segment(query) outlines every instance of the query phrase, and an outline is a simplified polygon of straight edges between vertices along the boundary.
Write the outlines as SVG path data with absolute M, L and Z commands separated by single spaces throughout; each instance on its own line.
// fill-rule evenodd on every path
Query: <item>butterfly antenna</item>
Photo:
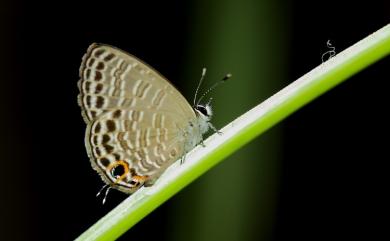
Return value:
M 212 85 L 199 99 L 196 103 L 197 106 L 203 98 L 211 91 L 216 88 L 219 84 L 226 82 L 228 79 L 232 77 L 232 74 L 228 73 L 228 74 L 224 76 L 224 78 L 217 82 Z
M 212 96 L 207 103 L 206 105 L 210 105 L 212 100 L 213 100 Z
M 197 87 L 194 98 L 193 104 L 195 107 L 196 99 L 197 95 L 200 87 L 202 83 L 206 73 L 206 68 L 203 68 L 202 70 L 202 74 Z

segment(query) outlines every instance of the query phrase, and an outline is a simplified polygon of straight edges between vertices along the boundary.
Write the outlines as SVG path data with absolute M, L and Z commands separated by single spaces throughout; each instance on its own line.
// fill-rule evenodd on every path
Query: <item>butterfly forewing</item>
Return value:
M 171 84 L 156 71 L 133 56 L 109 45 L 92 44 L 83 58 L 82 64 L 80 68 L 79 95 L 79 103 L 82 108 L 82 115 L 87 124 L 86 143 L 87 151 L 94 169 L 98 171 L 105 182 L 122 191 L 132 194 L 138 187 L 134 183 L 141 178 L 143 182 L 151 182 L 156 178 L 174 161 L 184 155 L 185 131 L 190 122 L 196 119 L 194 111 L 185 99 Z
M 79 87 L 80 89 L 79 102 L 82 107 L 84 119 L 88 122 L 95 119 L 107 110 L 114 110 L 119 107 L 125 109 L 137 107 L 140 108 L 158 109 L 162 111 L 171 111 L 177 113 L 184 112 L 178 117 L 194 118 L 194 113 L 191 107 L 183 96 L 164 78 L 156 71 L 135 57 L 116 48 L 106 45 L 92 44 L 88 49 L 83 59 L 80 69 L 80 76 Z

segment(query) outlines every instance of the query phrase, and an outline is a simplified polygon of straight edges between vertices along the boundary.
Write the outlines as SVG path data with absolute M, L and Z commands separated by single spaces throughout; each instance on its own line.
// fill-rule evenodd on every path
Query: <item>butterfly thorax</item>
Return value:
M 203 134 L 204 134 L 209 130 L 211 117 L 212 115 L 212 111 L 211 107 L 208 103 L 207 105 L 195 105 L 194 110 L 196 115 L 196 119 L 190 121 L 188 126 L 185 131 L 185 136 L 186 136 L 184 149 L 185 153 L 189 152 L 191 150 L 203 140 Z

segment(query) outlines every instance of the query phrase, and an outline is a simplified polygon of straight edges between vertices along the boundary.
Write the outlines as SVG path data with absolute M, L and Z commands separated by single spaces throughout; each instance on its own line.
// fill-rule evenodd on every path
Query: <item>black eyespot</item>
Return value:
M 123 175 L 124 173 L 125 175 L 125 169 L 123 165 L 120 164 L 118 165 L 113 168 L 112 167 L 111 173 L 113 177 L 118 177 L 119 175 L 119 177 Z
M 205 106 L 201 105 L 196 105 L 195 109 L 202 113 L 203 115 L 208 116 L 209 116 L 209 114 Z
M 131 180 L 129 184 L 136 187 L 140 185 L 140 182 L 139 182 L 132 180 Z

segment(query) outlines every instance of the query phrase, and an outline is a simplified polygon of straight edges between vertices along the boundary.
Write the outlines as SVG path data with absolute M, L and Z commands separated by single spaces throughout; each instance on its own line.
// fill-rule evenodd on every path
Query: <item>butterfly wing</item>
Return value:
M 131 109 L 135 107 L 147 108 L 152 111 L 158 110 L 167 112 L 182 113 L 179 117 L 190 119 L 195 116 L 193 109 L 182 95 L 173 86 L 169 81 L 151 67 L 135 57 L 121 50 L 111 46 L 93 43 L 88 49 L 83 58 L 79 73 L 81 78 L 78 84 L 80 91 L 78 98 L 79 104 L 82 108 L 82 115 L 87 124 L 93 120 L 97 119 L 108 110 L 116 110 L 118 107 L 122 109 Z
M 184 135 L 176 131 L 178 129 L 173 118 L 166 115 L 165 117 L 168 122 L 160 121 L 162 117 L 159 112 L 156 118 L 152 118 L 150 113 L 144 113 L 142 120 L 133 119 L 131 113 L 135 110 L 122 110 L 120 117 L 116 112 L 108 111 L 90 125 L 87 129 L 85 141 L 90 159 L 93 167 L 102 177 L 106 183 L 113 183 L 118 184 L 118 189 L 127 192 L 126 187 L 132 192 L 130 183 L 134 176 L 147 178 L 143 181 L 148 181 L 156 178 L 173 162 L 179 158 L 184 154 Z M 113 173 L 113 168 L 117 162 L 126 162 L 126 167 L 124 168 L 129 170 L 123 178 L 122 182 L 116 183 L 117 179 L 116 174 Z
M 106 45 L 92 44 L 85 55 L 80 68 L 79 95 L 79 104 L 82 109 L 83 118 L 87 124 L 86 139 L 87 151 L 93 167 L 102 177 L 105 182 L 122 191 L 129 193 L 134 192 L 137 188 L 133 181 L 137 178 L 145 182 L 156 178 L 174 161 L 184 155 L 185 131 L 190 122 L 196 118 L 194 111 L 183 96 L 163 77 L 159 73 L 136 58 L 116 48 Z

